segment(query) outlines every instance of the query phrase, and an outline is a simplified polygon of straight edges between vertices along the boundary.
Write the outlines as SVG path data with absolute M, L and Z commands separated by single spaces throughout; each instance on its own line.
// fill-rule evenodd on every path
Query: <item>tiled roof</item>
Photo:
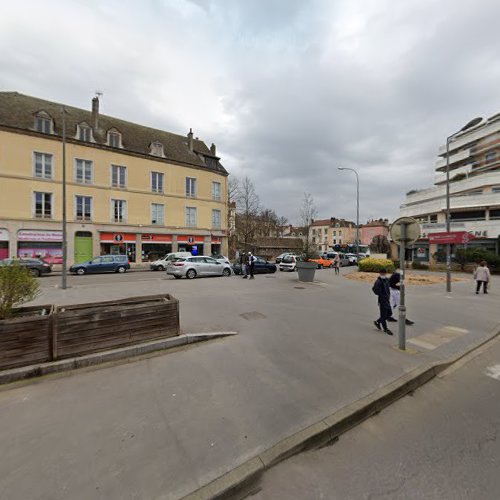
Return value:
M 193 152 L 188 148 L 188 137 L 148 127 L 105 115 L 99 114 L 97 131 L 93 129 L 93 136 L 95 144 L 107 147 L 107 132 L 111 129 L 115 129 L 121 134 L 123 147 L 119 150 L 124 153 L 128 152 L 150 157 L 159 160 L 172 161 L 218 172 L 224 175 L 228 174 L 219 161 L 215 162 L 215 167 L 209 167 L 202 158 L 206 156 L 218 160 L 202 140 L 193 139 Z M 40 112 L 45 112 L 53 119 L 55 136 L 62 136 L 62 104 L 24 95 L 17 92 L 0 92 L 0 126 L 29 131 L 34 134 L 34 116 Z M 74 140 L 77 132 L 77 125 L 84 122 L 92 127 L 92 111 L 65 105 L 66 113 L 66 135 L 69 140 Z M 150 146 L 154 141 L 163 144 L 165 158 L 149 155 Z
M 343 219 L 329 218 L 331 219 L 315 220 L 311 225 L 312 227 L 316 226 L 328 226 L 335 227 L 338 223 L 339 227 L 355 227 L 355 223 L 350 221 L 347 221 Z

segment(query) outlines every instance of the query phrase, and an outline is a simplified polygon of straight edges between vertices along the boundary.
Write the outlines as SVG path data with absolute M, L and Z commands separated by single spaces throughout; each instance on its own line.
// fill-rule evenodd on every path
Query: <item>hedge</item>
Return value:
M 358 267 L 359 271 L 368 272 L 379 272 L 383 270 L 387 272 L 394 272 L 395 268 L 393 261 L 389 259 L 385 259 L 365 258 L 360 261 Z

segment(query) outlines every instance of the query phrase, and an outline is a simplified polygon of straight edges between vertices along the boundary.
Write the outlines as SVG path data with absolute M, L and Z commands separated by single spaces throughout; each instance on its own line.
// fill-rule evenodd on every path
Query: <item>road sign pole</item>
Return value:
M 400 247 L 400 254 L 399 256 L 401 273 L 400 284 L 400 294 L 399 317 L 399 350 L 406 350 L 406 317 L 405 294 L 405 255 L 407 234 L 407 224 L 403 222 L 400 225 L 401 232 Z

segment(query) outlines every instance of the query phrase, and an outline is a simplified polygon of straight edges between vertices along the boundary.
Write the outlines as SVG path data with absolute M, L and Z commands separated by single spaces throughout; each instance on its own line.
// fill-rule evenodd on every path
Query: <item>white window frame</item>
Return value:
M 155 171 L 151 171 L 150 176 L 150 182 L 151 192 L 163 194 L 165 189 L 165 174 L 162 172 Z M 162 183 L 161 189 L 156 188 L 156 190 L 153 185 L 153 180 L 155 176 L 159 176 L 161 179 L 161 185 Z
M 43 191 L 32 191 L 32 213 L 34 219 L 43 219 L 48 220 L 54 218 L 54 209 L 55 203 L 54 198 L 54 193 Z M 51 205 L 50 216 L 45 216 L 44 214 L 45 210 L 42 210 L 42 215 L 37 217 L 36 210 L 36 196 L 38 193 L 46 195 L 50 195 L 50 199 Z M 45 202 L 44 205 L 45 207 Z
M 155 141 L 150 144 L 150 154 L 154 156 L 160 157 L 164 157 L 164 144 L 158 141 Z
M 122 137 L 120 132 L 114 131 L 113 130 L 107 132 L 107 145 L 111 147 L 122 148 Z M 118 145 L 115 145 L 111 144 L 111 139 L 112 135 L 118 139 Z
M 128 175 L 127 171 L 127 167 L 122 165 L 111 164 L 110 171 L 110 183 L 111 187 L 119 189 L 126 189 L 127 185 Z M 119 172 L 123 171 L 120 169 L 123 169 L 124 174 L 123 185 L 119 182 L 118 182 L 116 186 L 113 182 L 113 173 L 115 168 L 117 168 Z M 120 175 L 118 175 L 117 180 L 120 181 Z
M 222 185 L 220 182 L 216 181 L 212 181 L 212 199 L 217 201 L 221 201 L 222 195 Z M 216 186 L 218 186 L 218 194 L 216 191 Z
M 34 130 L 40 133 L 49 134 L 53 134 L 53 120 L 50 116 L 46 116 L 43 114 L 37 114 L 34 118 Z M 38 127 L 38 122 L 39 120 L 44 123 L 49 125 L 49 129 L 48 131 L 44 130 L 39 130 Z M 40 127 L 43 129 L 46 127 Z
M 93 219 L 93 198 L 92 196 L 84 195 L 75 195 L 74 198 L 74 220 L 77 221 L 92 221 Z M 90 205 L 89 216 L 90 217 L 86 218 L 84 213 L 79 219 L 77 212 L 78 200 L 78 198 L 89 199 L 90 201 Z M 83 208 L 83 212 L 85 211 Z
M 33 151 L 33 177 L 40 179 L 54 179 L 54 155 L 51 153 L 46 153 L 37 151 Z M 44 160 L 42 167 L 42 175 L 38 176 L 36 172 L 36 159 L 37 155 L 41 155 L 45 158 L 46 157 L 50 157 L 50 164 L 51 172 L 50 176 L 46 176 L 46 165 Z
M 112 198 L 111 201 L 111 221 L 114 223 L 127 223 L 128 213 L 127 200 Z M 122 204 L 122 220 L 116 220 L 115 217 L 115 202 L 121 202 Z
M 151 224 L 154 225 L 164 225 L 165 223 L 165 206 L 164 204 L 156 203 L 151 203 Z M 156 214 L 154 209 L 158 209 L 159 206 L 160 208 L 161 212 L 161 220 L 157 217 L 158 213 L 156 210 Z
M 81 184 L 92 185 L 94 182 L 94 176 L 93 161 L 91 160 L 87 160 L 80 158 L 75 158 L 74 161 L 74 179 L 76 183 Z M 87 162 L 90 166 L 90 182 L 86 182 L 85 177 L 85 168 L 82 173 L 83 175 L 82 181 L 79 181 L 77 176 L 78 166 L 78 162 L 84 162 L 84 166 L 87 166 Z
M 185 221 L 186 227 L 197 227 L 197 207 L 192 207 L 186 206 L 185 209 Z M 191 211 L 189 210 L 194 210 L 194 224 L 191 223 L 191 216 L 188 217 L 188 211 Z
M 221 229 L 222 227 L 222 211 L 219 209 L 213 209 L 212 212 L 212 228 L 217 229 Z M 215 214 L 218 214 L 218 223 L 216 223 L 215 218 Z
M 76 139 L 82 142 L 94 142 L 92 128 L 87 124 L 83 123 L 77 125 L 77 130 Z M 84 131 L 88 131 L 88 140 L 86 139 L 82 139 L 82 135 L 84 135 Z
M 188 177 L 188 175 L 185 179 L 185 185 L 186 197 L 191 198 L 196 198 L 197 196 L 197 178 L 195 177 Z M 194 183 L 194 191 L 193 189 L 189 189 L 189 192 L 188 189 L 188 182 L 189 180 L 190 188 L 191 188 L 192 188 Z

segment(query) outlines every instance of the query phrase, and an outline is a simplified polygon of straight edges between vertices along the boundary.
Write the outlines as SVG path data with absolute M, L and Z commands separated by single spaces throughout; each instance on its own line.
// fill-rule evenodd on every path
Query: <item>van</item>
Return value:
M 166 269 L 168 263 L 173 260 L 179 258 L 183 258 L 190 257 L 193 255 L 189 252 L 174 252 L 166 255 L 161 259 L 151 262 L 150 267 L 151 271 L 162 271 Z

